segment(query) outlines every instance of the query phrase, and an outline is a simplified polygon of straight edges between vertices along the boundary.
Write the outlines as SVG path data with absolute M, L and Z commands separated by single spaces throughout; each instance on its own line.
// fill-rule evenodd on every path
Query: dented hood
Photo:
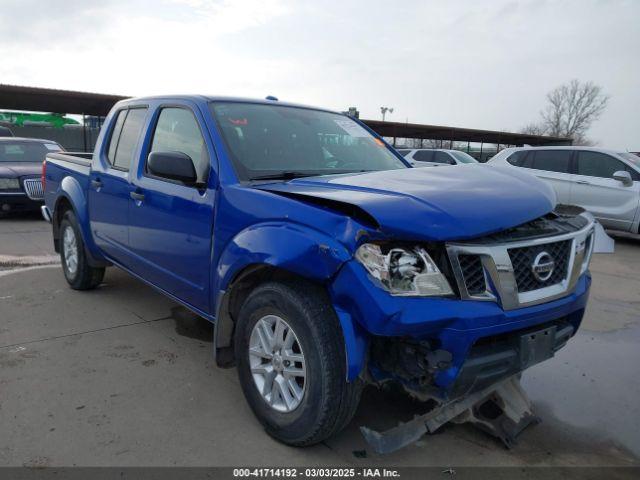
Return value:
M 260 184 L 257 188 L 316 203 L 327 201 L 328 206 L 337 205 L 356 206 L 377 221 L 380 231 L 392 237 L 441 241 L 467 239 L 489 234 L 522 224 L 550 212 L 556 205 L 555 194 L 550 186 L 530 174 L 511 167 L 496 167 L 480 164 L 473 165 L 430 168 L 415 168 L 341 175 L 310 177 L 283 182 Z

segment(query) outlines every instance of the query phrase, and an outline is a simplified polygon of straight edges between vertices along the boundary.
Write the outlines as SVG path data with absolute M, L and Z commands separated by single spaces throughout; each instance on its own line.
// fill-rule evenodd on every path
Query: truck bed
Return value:
M 46 155 L 46 161 L 49 163 L 56 163 L 56 164 L 60 162 L 65 163 L 65 162 L 89 168 L 91 164 L 91 160 L 93 155 L 92 153 L 82 152 L 67 152 L 63 153 L 50 153 Z
M 79 185 L 83 192 L 87 191 L 91 166 L 92 153 L 51 153 L 46 155 L 46 180 L 47 186 L 45 190 L 45 202 L 53 212 L 53 204 L 61 183 L 67 177 L 72 177 Z

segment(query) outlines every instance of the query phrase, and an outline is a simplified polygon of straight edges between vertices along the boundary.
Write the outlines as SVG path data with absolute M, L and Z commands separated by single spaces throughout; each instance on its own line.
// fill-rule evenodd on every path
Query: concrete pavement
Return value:
M 0 465 L 62 466 L 267 465 L 457 465 L 640 465 L 640 384 L 636 368 L 640 363 L 640 240 L 618 238 L 616 254 L 596 257 L 592 265 L 594 284 L 590 306 L 581 331 L 555 358 L 529 370 L 522 381 L 544 423 L 524 431 L 516 448 L 509 451 L 492 438 L 467 425 L 448 425 L 440 432 L 392 455 L 378 456 L 369 451 L 358 430 L 360 424 L 380 429 L 420 412 L 420 406 L 404 396 L 367 389 L 357 415 L 345 432 L 318 446 L 304 449 L 289 448 L 274 441 L 263 432 L 245 402 L 234 370 L 217 370 L 212 360 L 212 326 L 140 282 L 113 268 L 108 270 L 103 286 L 92 292 L 78 292 L 68 289 L 59 266 L 46 266 L 24 271 L 5 271 L 0 278 Z M 51 255 L 50 226 L 37 220 L 23 221 L 0 219 L 0 255 Z M 360 458 L 361 450 L 367 450 L 367 458 Z

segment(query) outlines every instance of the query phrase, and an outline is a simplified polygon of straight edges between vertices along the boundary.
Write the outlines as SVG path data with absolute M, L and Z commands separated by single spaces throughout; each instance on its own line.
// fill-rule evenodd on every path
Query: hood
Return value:
M 42 167 L 42 163 L 38 162 L 0 162 L 0 177 L 5 178 L 17 178 L 22 176 L 39 175 L 41 174 Z
M 303 178 L 290 181 L 265 184 L 255 187 L 264 190 L 318 203 L 325 201 L 328 207 L 337 204 L 356 207 L 374 219 L 383 233 L 395 237 L 438 241 L 468 239 L 490 234 L 522 224 L 548 213 L 556 206 L 555 194 L 551 187 L 528 173 L 509 167 L 491 167 L 479 164 L 475 165 L 429 168 L 415 168 L 342 175 Z

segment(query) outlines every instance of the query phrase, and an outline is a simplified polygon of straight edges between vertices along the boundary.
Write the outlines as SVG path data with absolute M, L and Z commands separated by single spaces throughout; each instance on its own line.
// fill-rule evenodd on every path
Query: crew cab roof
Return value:
M 160 101 L 185 100 L 197 103 L 222 102 L 233 102 L 259 104 L 272 105 L 279 105 L 283 106 L 303 108 L 322 111 L 339 114 L 342 113 L 325 108 L 290 102 L 285 102 L 278 100 L 258 99 L 254 98 L 225 96 L 197 95 L 159 95 L 157 96 L 151 96 L 131 98 L 120 101 L 115 105 L 125 105 L 153 101 Z

